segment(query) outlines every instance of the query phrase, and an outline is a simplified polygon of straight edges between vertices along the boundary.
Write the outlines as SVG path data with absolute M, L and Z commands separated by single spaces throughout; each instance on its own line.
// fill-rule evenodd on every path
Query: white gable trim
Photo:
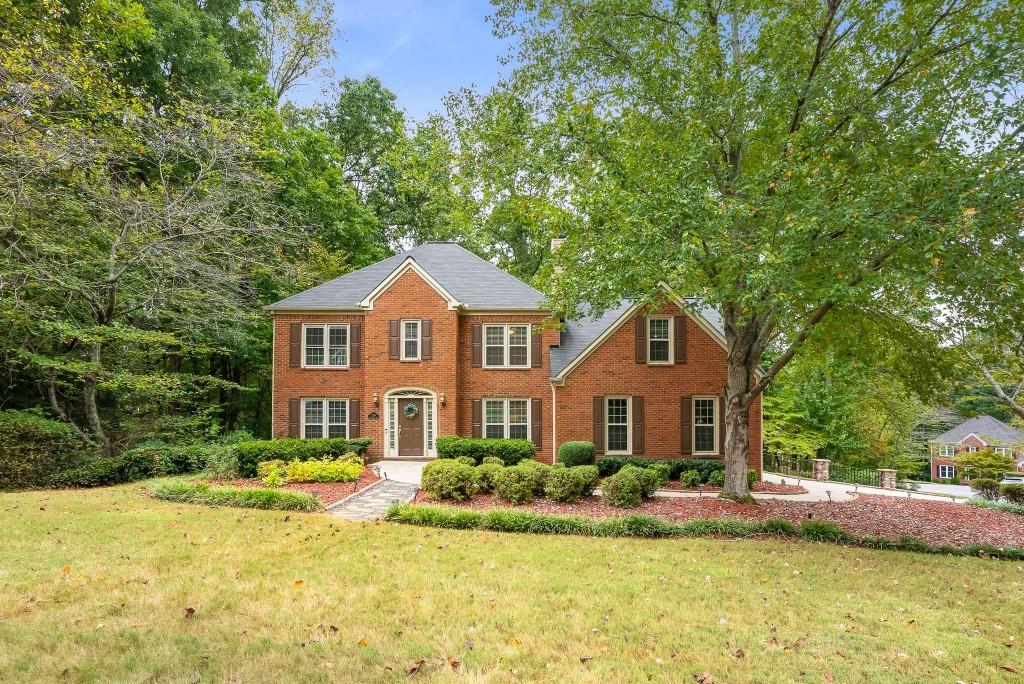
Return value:
M 961 444 L 965 441 L 971 437 L 974 437 L 984 445 L 986 446 L 990 446 L 989 442 L 982 438 L 976 433 L 971 432 L 963 438 L 956 444 Z
M 562 384 L 569 373 L 577 367 L 591 354 L 638 312 L 640 306 L 634 303 L 589 345 L 579 354 L 556 376 L 551 379 L 553 383 Z M 708 333 L 723 349 L 727 349 L 726 341 L 723 335 L 706 319 L 695 310 L 683 299 L 673 295 L 669 287 L 663 282 L 658 286 L 671 296 L 671 300 L 679 307 L 682 312 L 696 322 L 701 329 Z M 763 375 L 763 371 L 756 369 L 754 373 L 759 376 Z
M 461 306 L 460 302 L 431 276 L 428 272 L 418 265 L 413 257 L 408 257 L 397 267 L 358 304 L 366 310 L 373 310 L 373 302 L 402 276 L 409 271 L 413 271 L 425 281 L 447 302 L 449 310 L 453 310 Z

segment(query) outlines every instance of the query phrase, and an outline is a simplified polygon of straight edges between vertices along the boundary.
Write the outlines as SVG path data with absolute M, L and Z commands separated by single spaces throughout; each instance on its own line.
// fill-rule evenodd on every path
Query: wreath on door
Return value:
M 403 415 L 408 419 L 413 420 L 419 415 L 420 411 L 419 407 L 414 402 L 410 402 L 403 408 Z

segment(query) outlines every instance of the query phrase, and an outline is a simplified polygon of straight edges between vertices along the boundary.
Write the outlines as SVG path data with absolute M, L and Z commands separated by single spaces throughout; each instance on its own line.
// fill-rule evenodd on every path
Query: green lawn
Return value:
M 718 682 L 889 682 L 1022 681 L 1024 677 L 999 668 L 1004 665 L 1024 671 L 1024 568 L 1019 563 L 861 550 L 803 542 L 603 539 L 447 531 L 388 524 L 353 524 L 319 514 L 214 509 L 149 500 L 135 485 L 109 489 L 0 495 L 0 681 L 399 681 L 422 658 L 416 680 L 517 681 L 689 681 L 706 671 Z

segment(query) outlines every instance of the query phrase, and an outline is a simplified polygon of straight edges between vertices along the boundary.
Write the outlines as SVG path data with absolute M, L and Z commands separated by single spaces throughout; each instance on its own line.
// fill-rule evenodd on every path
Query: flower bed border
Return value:
M 1003 548 L 985 544 L 956 547 L 947 545 L 935 546 L 913 537 L 902 537 L 898 539 L 850 534 L 833 523 L 808 519 L 799 525 L 780 519 L 757 521 L 723 518 L 690 520 L 680 524 L 649 515 L 635 514 L 611 518 L 594 519 L 581 516 L 550 515 L 510 509 L 492 509 L 485 511 L 430 505 L 395 504 L 386 512 L 385 519 L 396 523 L 452 529 L 607 537 L 668 538 L 718 537 L 737 538 L 768 536 L 799 539 L 881 550 L 889 550 L 1018 561 L 1024 560 L 1024 548 L 1011 547 Z

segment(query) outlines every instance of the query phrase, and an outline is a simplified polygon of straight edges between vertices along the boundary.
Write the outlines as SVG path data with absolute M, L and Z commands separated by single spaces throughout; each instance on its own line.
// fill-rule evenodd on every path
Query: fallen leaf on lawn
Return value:
M 585 663 L 593 659 L 593 657 L 591 656 L 581 656 L 579 659 L 581 663 Z
M 467 640 L 465 643 L 465 647 L 469 650 L 473 650 L 474 646 L 474 642 L 471 640 Z
M 694 679 L 697 684 L 714 684 L 714 681 L 712 677 L 709 673 L 704 672 L 704 673 L 695 674 Z
M 738 649 L 729 649 L 729 655 L 735 659 L 741 659 L 745 657 L 745 653 L 742 649 L 736 648 Z
M 521 642 L 519 640 L 512 636 L 511 636 L 507 638 L 507 642 L 509 645 L 516 646 L 521 645 Z
M 834 682 L 835 680 L 834 676 L 831 674 L 826 672 L 824 675 L 824 678 L 826 682 Z
M 66 575 L 67 574 L 71 573 L 72 569 L 71 566 L 67 566 L 63 567 L 63 571 Z
M 192 607 L 186 607 L 184 613 L 184 617 L 187 618 L 191 618 L 193 617 L 195 613 L 195 609 Z
M 460 661 L 454 659 L 450 656 L 447 657 L 448 664 L 452 670 L 458 669 L 460 665 Z
M 357 644 L 360 646 L 365 646 L 369 643 L 367 637 L 363 636 L 358 639 Z
M 976 215 L 977 211 L 975 208 L 971 207 L 967 208 L 966 207 L 963 211 L 964 214 L 970 217 Z
M 405 673 L 407 677 L 417 675 L 415 674 L 419 673 L 425 661 L 424 659 L 417 659 L 410 667 L 406 669 Z
M 1001 670 L 1012 673 L 1018 673 L 1019 671 L 1014 667 L 1007 664 L 1003 664 L 999 666 Z
M 912 619 L 907 622 L 908 627 L 915 628 L 917 624 L 916 619 Z
M 303 586 L 303 580 L 297 578 L 294 582 L 294 587 L 299 588 Z

